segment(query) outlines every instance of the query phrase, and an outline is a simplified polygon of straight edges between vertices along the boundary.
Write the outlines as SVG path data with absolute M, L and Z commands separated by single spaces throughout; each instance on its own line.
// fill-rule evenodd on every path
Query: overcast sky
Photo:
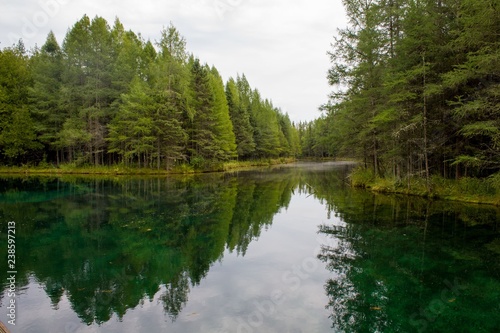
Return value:
M 293 121 L 312 120 L 320 115 L 318 107 L 327 101 L 327 96 L 331 89 L 327 84 L 326 73 L 330 65 L 327 52 L 338 27 L 344 27 L 346 22 L 341 0 L 169 0 L 165 1 L 135 0 L 1 0 L 0 21 L 0 47 L 11 46 L 19 37 L 23 39 L 27 47 L 43 44 L 49 31 L 54 31 L 60 45 L 68 29 L 85 14 L 92 18 L 98 15 L 104 17 L 112 27 L 115 16 L 119 18 L 125 27 L 153 41 L 158 39 L 160 30 L 171 22 L 187 40 L 188 51 L 210 65 L 215 65 L 225 80 L 243 72 L 253 88 L 258 88 L 263 97 L 271 99 L 275 106 L 288 113 Z

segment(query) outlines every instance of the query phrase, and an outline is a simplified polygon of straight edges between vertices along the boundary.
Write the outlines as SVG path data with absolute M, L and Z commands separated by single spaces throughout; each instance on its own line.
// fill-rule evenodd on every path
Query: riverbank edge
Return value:
M 279 158 L 275 159 L 267 159 L 243 161 L 237 161 L 219 162 L 205 168 L 198 169 L 186 164 L 179 165 L 169 170 L 160 169 L 127 167 L 122 165 L 87 167 L 77 167 L 70 165 L 64 165 L 49 167 L 31 167 L 27 166 L 15 167 L 0 166 L 0 175 L 45 175 L 49 176 L 72 175 L 100 175 L 149 176 L 180 175 L 224 172 L 244 170 L 293 163 L 297 161 L 295 158 Z
M 390 177 L 374 177 L 372 172 L 361 167 L 353 170 L 348 177 L 352 187 L 361 188 L 377 193 L 390 194 L 397 194 L 415 196 L 431 199 L 438 199 L 458 202 L 489 205 L 500 206 L 500 174 L 496 174 L 490 177 L 481 179 L 466 177 L 458 179 L 448 179 L 438 176 L 431 177 L 428 190 L 425 178 L 416 176 L 411 178 L 401 179 Z

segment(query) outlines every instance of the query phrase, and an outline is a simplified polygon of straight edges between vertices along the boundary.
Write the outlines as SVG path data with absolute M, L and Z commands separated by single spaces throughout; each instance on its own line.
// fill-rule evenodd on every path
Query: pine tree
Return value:
M 157 105 L 156 109 L 157 113 L 155 118 L 157 141 L 156 146 L 158 158 L 157 166 L 160 167 L 160 160 L 164 158 L 167 163 L 167 168 L 174 164 L 178 160 L 186 160 L 187 133 L 184 124 L 185 120 L 189 119 L 191 115 L 189 103 L 189 72 L 186 65 L 186 61 L 187 57 L 185 40 L 171 23 L 168 29 L 163 29 L 161 35 L 161 39 L 157 44 L 160 49 L 160 52 L 156 61 L 152 66 L 152 71 L 151 82 L 153 86 L 153 91 Z
M 149 88 L 146 83 L 141 80 L 136 78 L 132 82 L 129 93 L 122 96 L 123 103 L 121 105 L 118 114 L 109 125 L 109 131 L 110 153 L 117 153 L 122 156 L 126 165 L 130 165 L 133 161 L 140 166 L 149 167 L 151 164 L 155 150 L 154 122 L 153 115 L 155 111 L 155 104 Z
M 443 93 L 449 96 L 449 103 L 452 107 L 451 116 L 455 125 L 454 130 L 458 134 L 452 142 L 454 149 L 449 153 L 454 159 L 452 166 L 456 167 L 456 176 L 460 175 L 460 167 L 466 175 L 468 170 L 482 171 L 487 174 L 500 169 L 500 101 L 498 97 L 500 90 L 500 39 L 496 33 L 500 28 L 500 6 L 496 1 L 482 0 L 477 1 L 463 0 L 457 10 L 457 27 L 452 38 L 447 46 L 453 51 L 454 67 L 449 69 L 443 76 Z
M 112 110 L 111 106 L 118 96 L 112 88 L 112 66 L 115 60 L 112 45 L 112 37 L 111 30 L 105 19 L 96 16 L 92 21 L 85 15 L 81 20 L 76 23 L 66 36 L 63 46 L 66 63 L 66 69 L 63 78 L 66 90 L 64 103 L 67 107 L 69 116 L 73 119 L 72 123 L 76 125 L 79 121 L 85 124 L 84 128 L 88 133 L 84 151 L 84 161 L 97 165 L 104 161 L 106 146 L 105 148 L 106 125 L 112 117 Z
M 47 36 L 46 41 L 42 48 L 31 57 L 31 70 L 33 77 L 34 83 L 33 87 L 30 91 L 30 97 L 33 110 L 34 121 L 36 119 L 36 131 L 40 134 L 39 139 L 47 148 L 49 158 L 53 159 L 55 154 L 56 163 L 59 164 L 61 160 L 61 155 L 60 148 L 58 144 L 58 134 L 62 129 L 66 116 L 64 111 L 60 106 L 60 100 L 59 96 L 62 88 L 62 77 L 63 61 L 61 49 L 52 31 Z
M 229 111 L 231 119 L 233 125 L 233 129 L 237 146 L 237 153 L 239 158 L 246 158 L 252 155 L 255 150 L 255 143 L 253 139 L 253 129 L 250 122 L 250 117 L 248 113 L 248 106 L 245 106 L 242 102 L 238 88 L 234 79 L 230 78 L 226 84 L 226 97 L 228 104 Z
M 145 45 L 144 41 L 133 32 L 125 30 L 119 19 L 116 19 L 111 33 L 111 51 L 113 62 L 110 67 L 111 86 L 112 100 L 119 100 L 121 94 L 128 92 L 132 80 L 138 75 L 145 75 L 145 68 L 149 68 L 149 63 L 142 59 Z M 113 105 L 112 117 L 114 116 L 116 105 Z
M 182 161 L 190 161 L 192 165 L 201 167 L 235 158 L 268 157 L 286 156 L 300 152 L 298 132 L 288 116 L 273 106 L 269 100 L 263 100 L 258 92 L 250 87 L 244 75 L 229 80 L 225 87 L 217 68 L 203 65 L 193 56 L 188 57 L 185 39 L 172 24 L 162 30 L 156 49 L 152 42 L 143 40 L 141 36 L 126 30 L 117 17 L 111 29 L 105 19 L 97 16 L 92 19 L 85 15 L 68 30 L 61 47 L 51 31 L 45 43 L 28 57 L 21 42 L 17 48 L 8 48 L 1 51 L 0 86 L 0 145 L 4 159 L 14 163 L 29 161 L 38 163 L 44 158 L 47 162 L 95 165 L 121 162 L 126 164 L 167 169 Z
M 190 100 L 193 113 L 193 118 L 190 131 L 190 138 L 189 151 L 191 158 L 191 162 L 195 165 L 202 163 L 205 159 L 212 160 L 224 155 L 223 150 L 218 145 L 215 130 L 216 122 L 215 115 L 213 111 L 214 103 L 214 96 L 211 88 L 209 71 L 206 67 L 201 65 L 199 59 L 190 59 L 191 85 L 190 85 L 192 96 Z
M 37 139 L 37 135 L 29 108 L 29 89 L 32 85 L 32 78 L 29 70 L 28 59 L 23 45 L 21 41 L 16 48 L 8 48 L 0 51 L 0 148 L 3 155 L 10 164 L 26 163 L 29 154 L 34 162 L 33 153 L 41 149 L 43 147 Z
M 228 160 L 237 156 L 237 148 L 235 136 L 233 129 L 233 124 L 230 117 L 228 103 L 225 93 L 224 86 L 222 79 L 216 68 L 212 67 L 210 70 L 210 82 L 214 97 L 215 131 L 218 144 L 223 152 L 223 156 L 218 158 L 222 160 Z
M 57 142 L 58 146 L 67 150 L 67 160 L 72 162 L 78 157 L 79 162 L 82 162 L 81 152 L 91 139 L 91 134 L 87 131 L 86 124 L 83 113 L 83 109 L 88 106 L 85 86 L 89 75 L 90 57 L 90 19 L 85 14 L 67 33 L 62 47 L 64 56 L 64 70 L 62 74 L 61 105 L 63 111 L 66 115 L 66 119 L 63 125 L 63 129 L 59 133 Z
M 252 96 L 250 108 L 250 114 L 251 120 L 254 130 L 254 140 L 256 144 L 256 156 L 260 158 L 267 157 L 277 157 L 283 151 L 282 142 L 280 142 L 280 134 L 281 132 L 278 124 L 277 113 L 272 104 L 269 100 L 262 100 L 259 91 L 255 89 Z

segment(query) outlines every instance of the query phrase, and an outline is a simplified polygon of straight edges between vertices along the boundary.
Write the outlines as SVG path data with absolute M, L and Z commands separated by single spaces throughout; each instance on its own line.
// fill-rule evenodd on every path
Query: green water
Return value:
M 333 163 L 303 164 L 240 173 L 204 175 L 184 178 L 3 178 L 0 182 L 1 264 L 0 278 L 3 283 L 1 298 L 0 320 L 6 324 L 10 298 L 7 268 L 7 234 L 9 221 L 16 221 L 16 326 L 6 325 L 13 332 L 219 332 L 496 332 L 500 331 L 500 209 L 489 206 L 477 206 L 425 200 L 413 197 L 383 196 L 349 188 L 344 180 L 351 166 Z

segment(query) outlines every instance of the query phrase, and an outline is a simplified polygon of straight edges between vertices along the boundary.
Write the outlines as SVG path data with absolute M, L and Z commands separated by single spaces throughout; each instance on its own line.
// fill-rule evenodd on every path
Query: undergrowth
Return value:
M 225 162 L 217 161 L 197 160 L 192 163 L 185 163 L 174 166 L 168 169 L 164 169 L 127 166 L 122 164 L 107 166 L 86 166 L 78 165 L 74 163 L 62 164 L 58 166 L 43 164 L 36 166 L 29 165 L 19 166 L 0 166 L 0 174 L 29 174 L 38 175 L 42 174 L 51 175 L 67 174 L 96 175 L 157 175 L 180 174 L 188 174 L 210 172 L 220 172 L 246 168 L 259 167 L 290 163 L 296 160 L 292 158 L 279 158 L 275 159 L 265 159 L 245 161 L 227 161 Z
M 432 176 L 428 185 L 424 178 L 418 176 L 399 178 L 387 176 L 383 177 L 375 176 L 373 171 L 365 168 L 360 167 L 353 170 L 349 177 L 352 186 L 370 189 L 375 192 L 396 193 L 415 195 L 433 198 L 440 198 L 449 200 L 500 205 L 500 172 L 486 178 L 479 178 L 465 177 L 458 179 L 449 179 L 439 176 Z

